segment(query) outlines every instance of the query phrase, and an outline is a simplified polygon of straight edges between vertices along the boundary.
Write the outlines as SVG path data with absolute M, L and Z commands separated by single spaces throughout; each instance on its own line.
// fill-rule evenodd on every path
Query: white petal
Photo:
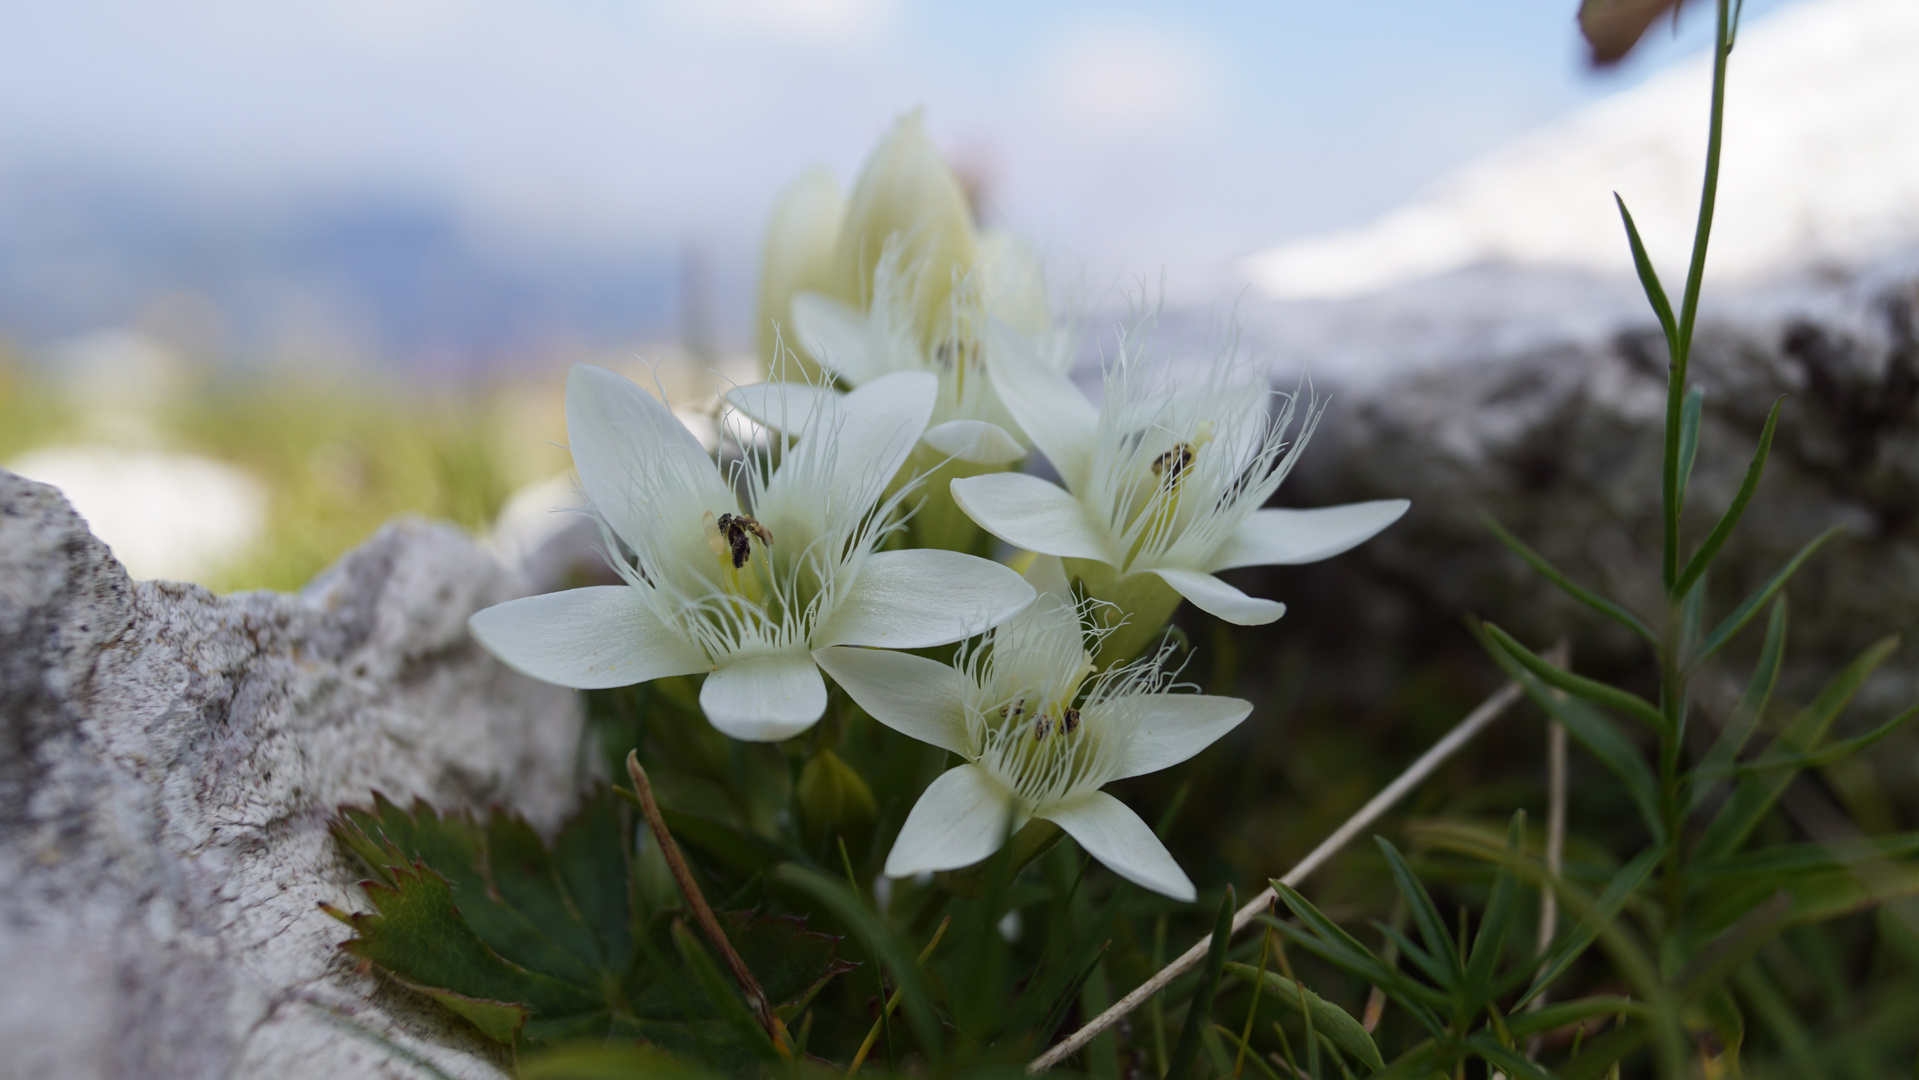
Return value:
M 815 651 L 814 659 L 863 710 L 885 725 L 908 736 L 965 756 L 969 751 L 963 701 L 968 679 L 953 667 L 909 653 L 838 646 Z
M 1098 411 L 1064 372 L 1034 354 L 1031 344 L 1003 325 L 994 325 L 987 355 L 989 376 L 1000 399 L 1028 438 L 1042 451 L 1071 489 L 1081 490 L 1089 473 L 1097 435 Z
M 955 479 L 949 488 L 955 500 L 973 521 L 1009 544 L 1039 553 L 1109 562 L 1106 537 L 1093 527 L 1081 503 L 1059 486 L 1026 474 L 1009 472 Z
M 977 557 L 940 548 L 876 552 L 864 561 L 852 588 L 814 631 L 814 646 L 859 645 L 893 648 L 920 648 L 949 643 L 987 630 L 1026 607 L 1034 598 L 1034 589 L 1008 567 Z
M 676 419 L 666 405 L 626 378 L 598 367 L 575 363 L 568 373 L 566 396 L 568 436 L 576 469 L 594 506 L 620 536 L 635 547 L 647 548 L 643 539 L 659 529 L 697 529 L 704 513 L 737 510 L 737 499 L 695 436 Z
M 1251 703 L 1241 699 L 1190 694 L 1156 693 L 1123 697 L 1100 708 L 1113 710 L 1113 719 L 1128 727 L 1114 779 L 1148 774 L 1182 762 L 1203 750 L 1242 722 L 1251 711 Z M 1104 717 L 1088 716 L 1088 722 L 1098 721 L 1101 728 L 1110 726 Z
M 929 785 L 909 814 L 888 856 L 884 871 L 888 877 L 902 877 L 924 872 L 961 868 L 976 863 L 997 851 L 1006 838 L 1011 821 L 1012 803 L 1008 793 L 979 767 L 968 763 L 947 771 Z
M 1289 509 L 1260 509 L 1240 525 L 1209 561 L 1213 571 L 1256 565 L 1288 565 L 1310 563 L 1340 554 L 1371 538 L 1403 515 L 1411 503 L 1400 498 L 1305 510 Z
M 1038 815 L 1054 822 L 1074 838 L 1088 854 L 1129 881 L 1177 900 L 1190 901 L 1196 897 L 1196 889 L 1165 848 L 1136 813 L 1112 796 L 1098 790 L 1061 805 L 1044 808 Z
M 853 385 L 861 385 L 883 374 L 885 369 L 872 358 L 867 335 L 868 319 L 865 314 L 839 300 L 821 294 L 803 292 L 794 296 L 791 310 L 794 332 L 803 346 L 824 368 Z
M 704 653 L 658 619 L 634 588 L 621 585 L 587 587 L 512 600 L 477 612 L 468 621 L 469 630 L 481 644 L 515 670 L 545 681 L 579 689 L 615 687 L 706 670 L 711 666 Z
M 939 452 L 972 463 L 986 465 L 1008 465 L 1025 456 L 1026 450 L 999 425 L 980 420 L 956 420 L 930 427 L 922 436 L 923 441 Z
M 1070 582 L 1060 557 L 1051 555 L 1037 555 L 1022 576 L 1040 595 L 1053 597 L 1071 603 L 1073 599 Z
M 812 727 L 824 713 L 827 698 L 824 681 L 810 656 L 802 654 L 777 654 L 746 657 L 726 663 L 709 674 L 700 693 L 700 705 L 710 723 L 721 732 L 742 741 L 773 742 L 794 736 Z
M 819 387 L 797 382 L 770 382 L 735 388 L 726 394 L 727 403 L 754 421 L 774 431 L 796 436 L 807 428 L 818 412 L 820 427 L 831 431 L 839 421 L 839 392 L 827 387 Z
M 833 506 L 834 513 L 861 514 L 879 498 L 925 431 L 938 395 L 938 377 L 926 372 L 899 372 L 878 377 L 841 398 L 841 419 L 837 428 L 821 432 L 831 434 L 834 457 Z M 805 439 L 799 450 L 806 452 Z
M 1252 597 L 1209 573 L 1173 568 L 1159 568 L 1150 570 L 1186 599 L 1208 613 L 1237 625 L 1261 625 L 1275 621 L 1284 614 L 1285 604 L 1275 601 Z

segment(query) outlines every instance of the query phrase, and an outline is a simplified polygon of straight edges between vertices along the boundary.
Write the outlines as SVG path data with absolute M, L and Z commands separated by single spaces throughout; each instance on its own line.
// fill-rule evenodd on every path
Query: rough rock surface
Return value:
M 1538 642 L 1571 632 L 1585 661 L 1603 664 L 1637 655 L 1632 637 L 1563 597 L 1497 544 L 1478 520 L 1488 512 L 1574 577 L 1624 599 L 1645 617 L 1658 608 L 1659 435 L 1664 410 L 1665 344 L 1644 303 L 1621 307 L 1621 287 L 1547 287 L 1515 269 L 1502 289 L 1498 272 L 1482 271 L 1451 284 L 1429 283 L 1416 292 L 1305 312 L 1289 326 L 1284 310 L 1243 311 L 1252 351 L 1283 363 L 1307 363 L 1320 393 L 1331 389 L 1331 409 L 1280 497 L 1303 506 L 1391 496 L 1411 497 L 1411 513 L 1354 557 L 1376 588 L 1418 596 L 1422 612 L 1399 606 L 1413 620 L 1477 611 Z M 1722 615 L 1826 527 L 1847 529 L 1807 566 L 1791 589 L 1793 654 L 1825 673 L 1882 634 L 1919 628 L 1919 259 L 1909 256 L 1848 277 L 1805 280 L 1740 293 L 1708 292 L 1692 360 L 1692 378 L 1706 390 L 1703 428 L 1685 524 L 1690 551 L 1733 498 L 1773 401 L 1785 398 L 1766 478 L 1711 581 L 1712 610 Z M 1910 696 L 1919 686 L 1910 665 L 1895 660 L 1878 693 Z M 1403 329 L 1427 319 L 1445 332 L 1393 336 L 1378 329 L 1397 320 Z M 1344 320 L 1357 330 L 1350 351 L 1342 352 L 1337 327 Z
M 219 598 L 194 585 L 132 581 L 54 489 L 0 471 L 0 1041 L 0 1077 L 422 1077 L 421 1058 L 451 1077 L 500 1076 L 500 1055 L 457 1020 L 359 970 L 337 947 L 349 932 L 318 909 L 319 902 L 363 909 L 358 870 L 341 858 L 324 827 L 332 808 L 378 789 L 399 800 L 422 796 L 442 806 L 513 805 L 539 826 L 555 825 L 576 792 L 580 713 L 575 695 L 514 675 L 470 642 L 463 624 L 470 611 L 520 593 L 519 582 L 457 530 L 412 520 L 392 523 L 296 596 L 261 592 Z

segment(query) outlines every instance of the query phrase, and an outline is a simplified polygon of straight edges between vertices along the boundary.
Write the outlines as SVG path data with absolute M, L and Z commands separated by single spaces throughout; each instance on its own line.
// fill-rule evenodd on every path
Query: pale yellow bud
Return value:
M 915 315 L 926 344 L 941 339 L 950 321 L 947 308 L 955 284 L 972 272 L 977 256 L 970 209 L 959 180 L 927 136 L 918 110 L 902 117 L 870 155 L 848 201 L 836 255 L 835 295 L 864 309 L 872 303 L 873 275 L 890 238 L 898 237 L 901 265 L 916 276 Z
M 1043 271 L 1037 254 L 1025 243 L 1004 229 L 991 229 L 979 236 L 977 250 L 981 299 L 987 313 L 999 319 L 1021 335 L 1038 336 L 1052 328 L 1052 314 Z
M 771 378 L 817 378 L 818 366 L 799 343 L 792 329 L 791 301 L 798 291 L 834 291 L 836 247 L 846 205 L 835 178 L 822 168 L 804 173 L 784 190 L 777 201 L 766 234 L 761 263 L 756 321 L 758 353 Z M 802 371 L 781 373 L 776 348 L 780 344 L 796 355 Z

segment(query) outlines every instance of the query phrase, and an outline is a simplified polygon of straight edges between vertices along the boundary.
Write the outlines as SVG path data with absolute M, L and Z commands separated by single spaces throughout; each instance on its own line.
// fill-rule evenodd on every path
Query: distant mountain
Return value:
M 688 310 L 699 320 L 740 316 L 738 299 L 711 313 L 714 288 L 703 262 L 670 243 L 629 250 L 566 243 L 472 222 L 445 205 L 383 192 L 340 192 L 280 201 L 219 196 L 185 184 L 148 181 L 90 168 L 39 166 L 0 172 L 0 337 L 33 347 L 103 328 L 178 317 L 197 324 L 206 346 L 234 360 L 343 356 L 451 373 L 478 372 L 554 348 L 604 345 L 679 336 Z M 689 279 L 701 295 L 682 296 Z

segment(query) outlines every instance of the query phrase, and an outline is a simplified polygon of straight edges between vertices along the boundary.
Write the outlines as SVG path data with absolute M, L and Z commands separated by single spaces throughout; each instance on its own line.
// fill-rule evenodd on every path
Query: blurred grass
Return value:
M 564 422 L 553 378 L 536 384 L 425 388 L 369 375 L 350 380 L 265 374 L 194 379 L 153 406 L 153 431 L 139 441 L 170 451 L 198 454 L 240 467 L 263 483 L 270 494 L 266 530 L 249 552 L 201 582 L 219 592 L 256 589 L 296 590 L 395 515 L 412 514 L 449 521 L 478 533 L 488 529 L 513 490 L 565 470 Z M 89 431 L 72 389 L 0 355 L 0 460 L 10 460 L 35 447 L 101 441 L 100 433 Z

